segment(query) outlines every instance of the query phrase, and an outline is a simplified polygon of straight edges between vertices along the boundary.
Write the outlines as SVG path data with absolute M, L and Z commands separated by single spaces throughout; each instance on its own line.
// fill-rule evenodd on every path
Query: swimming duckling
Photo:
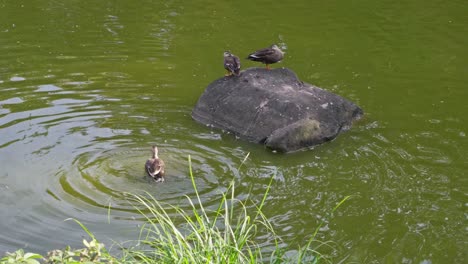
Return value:
M 236 56 L 228 51 L 225 51 L 224 54 L 224 68 L 229 72 L 225 75 L 227 76 L 231 76 L 233 74 L 237 76 L 239 75 L 241 65 L 240 64 L 240 59 Z
M 164 176 L 165 170 L 164 172 L 165 166 L 164 161 L 158 157 L 158 150 L 157 146 L 152 146 L 152 157 L 146 161 L 145 168 L 146 173 L 151 177 L 157 182 L 164 182 Z
M 254 61 L 258 61 L 263 63 L 266 64 L 266 69 L 270 69 L 268 64 L 272 64 L 278 62 L 282 60 L 284 56 L 284 52 L 275 44 L 273 44 L 273 45 L 267 48 L 261 49 L 256 51 L 248 56 L 247 59 Z

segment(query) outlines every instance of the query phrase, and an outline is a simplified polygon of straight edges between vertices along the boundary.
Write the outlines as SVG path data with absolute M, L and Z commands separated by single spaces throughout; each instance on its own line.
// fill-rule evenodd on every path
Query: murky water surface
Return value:
M 468 209 L 467 171 L 468 95 L 468 2 L 413 1 L 409 3 L 382 1 L 197 1 L 74 1 L 36 1 L 0 1 L 0 253 L 21 248 L 42 253 L 69 244 L 78 248 L 85 233 L 70 218 L 78 219 L 108 245 L 137 238 L 140 221 L 136 212 L 123 197 L 124 192 L 150 192 L 162 201 L 186 207 L 184 195 L 193 195 L 186 157 L 191 156 L 198 186 L 205 204 L 214 205 L 231 180 L 235 179 L 239 198 L 244 199 L 250 189 L 252 199 L 260 199 L 272 176 L 274 180 L 264 211 L 288 247 L 294 249 L 308 239 L 323 218 L 327 219 L 317 238 L 323 241 L 334 241 L 335 250 L 322 249 L 338 263 L 461 263 L 467 261 Z M 322 87 L 354 101 L 364 109 L 367 115 L 350 130 L 333 141 L 310 150 L 286 155 L 272 153 L 259 146 L 240 141 L 231 135 L 196 124 L 190 117 L 191 109 L 206 86 L 215 79 L 223 76 L 222 53 L 227 49 L 243 58 L 251 51 L 278 42 L 286 51 L 285 61 L 273 67 L 287 67 L 295 71 L 302 80 Z M 150 154 L 151 144 L 158 144 L 168 167 L 167 183 L 155 184 L 144 177 L 143 164 Z M 353 196 L 330 218 L 331 209 L 346 195 Z M 242 60 L 243 68 L 259 66 L 253 62 Z M 248 152 L 250 158 L 238 168 Z

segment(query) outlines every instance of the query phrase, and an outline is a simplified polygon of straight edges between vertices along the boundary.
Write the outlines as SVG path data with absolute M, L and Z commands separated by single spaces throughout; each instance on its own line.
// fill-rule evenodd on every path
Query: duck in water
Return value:
M 145 168 L 146 173 L 151 177 L 157 182 L 164 182 L 164 176 L 165 170 L 164 172 L 165 166 L 164 161 L 158 157 L 158 150 L 157 146 L 152 146 L 152 157 L 146 161 Z
M 277 45 L 273 44 L 273 45 L 267 48 L 261 49 L 254 52 L 250 54 L 247 58 L 247 59 L 264 63 L 266 65 L 266 69 L 270 69 L 268 64 L 272 64 L 278 62 L 282 60 L 284 56 L 284 53 Z

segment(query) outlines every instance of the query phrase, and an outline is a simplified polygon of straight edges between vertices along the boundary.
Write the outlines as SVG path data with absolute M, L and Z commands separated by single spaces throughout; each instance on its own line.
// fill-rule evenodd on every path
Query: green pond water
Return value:
M 79 248 L 85 234 L 76 223 L 64 219 L 74 218 L 82 222 L 107 246 L 137 238 L 142 223 L 136 211 L 123 197 L 123 193 L 148 191 L 162 202 L 188 207 L 184 196 L 194 194 L 188 172 L 187 156 L 191 156 L 197 184 L 203 201 L 208 207 L 217 205 L 220 195 L 234 178 L 238 199 L 259 201 L 272 177 L 273 181 L 264 212 L 282 240 L 281 246 L 291 254 L 310 237 L 323 218 L 326 222 L 317 235 L 319 241 L 333 241 L 332 248 L 318 249 L 337 263 L 468 263 L 468 158 L 468 103 L 468 4 L 466 0 L 442 1 L 212 1 L 12 1 L 0 0 L 0 254 L 20 248 L 41 253 L 68 245 Z M 334 140 L 309 150 L 285 155 L 270 152 L 262 146 L 241 141 L 234 136 L 195 123 L 189 115 L 198 98 L 210 82 L 223 76 L 222 53 L 227 49 L 242 58 L 242 68 L 262 66 L 244 59 L 249 53 L 276 42 L 286 53 L 284 61 L 271 67 L 289 67 L 303 80 L 345 97 L 364 109 L 364 118 Z M 144 177 L 143 164 L 149 156 L 151 144 L 157 144 L 167 165 L 167 181 L 163 184 L 155 184 Z M 332 215 L 331 210 L 344 196 L 353 196 Z M 269 237 L 259 237 L 266 248 L 273 245 Z M 248 152 L 249 158 L 239 167 Z

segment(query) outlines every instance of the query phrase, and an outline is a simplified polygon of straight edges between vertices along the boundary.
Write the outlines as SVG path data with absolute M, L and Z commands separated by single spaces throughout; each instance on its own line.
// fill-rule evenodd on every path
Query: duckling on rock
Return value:
M 165 166 L 164 161 L 158 157 L 158 150 L 157 146 L 152 146 L 152 157 L 146 161 L 145 168 L 146 173 L 151 177 L 157 182 L 164 182 L 164 178 L 165 170 L 164 172 Z
M 258 61 L 263 63 L 266 64 L 266 69 L 270 69 L 268 64 L 272 64 L 278 62 L 282 60 L 284 56 L 284 52 L 275 44 L 274 44 L 270 46 L 270 47 L 258 50 L 253 53 L 249 54 L 250 55 L 246 58 L 253 61 Z
M 227 76 L 231 76 L 233 74 L 237 76 L 239 75 L 241 65 L 240 64 L 240 59 L 236 56 L 228 51 L 225 51 L 224 54 L 224 68 L 229 72 L 225 75 Z

